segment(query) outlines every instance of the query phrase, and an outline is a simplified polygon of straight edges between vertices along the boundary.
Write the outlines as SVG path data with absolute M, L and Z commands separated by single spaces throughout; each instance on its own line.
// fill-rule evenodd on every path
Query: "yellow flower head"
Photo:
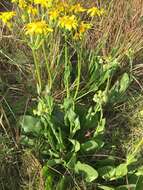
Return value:
M 64 16 L 59 18 L 59 26 L 61 26 L 61 27 L 66 29 L 67 30 L 71 31 L 72 29 L 76 29 L 78 25 L 78 23 L 76 18 L 73 14 L 72 16 Z
M 87 9 L 83 8 L 79 3 L 71 6 L 70 11 L 74 11 L 72 12 L 77 13 L 83 12 Z
M 78 30 L 75 34 L 73 38 L 75 40 L 81 40 L 82 39 L 85 32 L 92 27 L 92 25 L 87 23 L 85 23 L 82 21 L 79 26 Z
M 35 15 L 39 14 L 38 13 L 38 10 L 34 7 L 30 5 L 27 7 L 27 10 L 28 14 Z
M 49 14 L 50 20 L 56 20 L 59 16 L 60 12 L 59 11 L 55 9 L 56 10 L 49 11 Z
M 19 0 L 18 6 L 22 9 L 26 8 L 27 4 L 25 0 Z
M 51 7 L 52 5 L 53 0 L 34 0 L 34 4 L 38 4 L 42 6 L 43 7 Z
M 87 23 L 85 23 L 82 21 L 79 27 L 79 33 L 82 34 L 86 32 L 86 31 L 92 27 L 92 25 Z
M 104 9 L 98 9 L 97 7 L 93 7 L 89 9 L 88 9 L 87 13 L 92 17 L 97 16 L 102 16 L 104 13 Z
M 39 35 L 37 34 L 41 35 L 44 34 L 42 35 L 46 35 L 50 32 L 53 32 L 53 29 L 49 28 L 45 21 L 38 21 L 36 22 L 28 23 L 25 28 L 25 32 L 26 30 L 25 34 L 28 35 Z
M 66 2 L 58 2 L 56 6 L 57 10 L 60 12 L 69 11 L 69 4 Z
M 58 2 L 54 5 L 52 6 L 60 13 L 58 14 L 62 14 L 62 16 L 67 15 L 70 11 L 70 13 L 73 12 L 69 9 L 71 9 L 71 5 L 65 1 L 59 0 L 61 1 L 56 1 Z
M 16 13 L 12 11 L 10 12 L 1 12 L 0 14 L 0 18 L 4 24 L 8 24 L 10 21 L 16 14 Z

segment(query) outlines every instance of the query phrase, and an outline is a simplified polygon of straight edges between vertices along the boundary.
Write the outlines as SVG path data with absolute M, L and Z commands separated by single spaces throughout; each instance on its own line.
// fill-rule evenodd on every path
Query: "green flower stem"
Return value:
M 68 98 L 70 95 L 69 80 L 69 75 L 68 77 L 69 73 L 68 56 L 68 52 L 67 41 L 67 36 L 65 33 L 65 49 L 64 53 L 65 57 L 64 56 L 65 60 L 64 59 L 65 63 L 65 78 L 64 76 L 65 80 L 64 78 L 65 82 L 67 96 Z
M 48 75 L 48 86 L 51 91 L 52 85 L 52 78 L 51 71 L 48 59 L 46 53 L 46 49 L 44 44 L 43 42 L 42 47 L 43 51 L 46 64 L 47 71 Z
M 74 98 L 75 100 L 78 94 L 80 84 L 81 72 L 81 54 L 82 54 L 81 50 L 79 50 L 78 57 L 78 61 L 77 65 L 78 69 L 77 74 L 77 84 L 75 93 Z
M 38 86 L 40 90 L 41 93 L 42 85 L 42 84 L 40 72 L 40 67 L 36 57 L 36 52 L 33 48 L 32 50 L 32 54 L 33 54 L 34 61 L 36 72 L 36 78 L 38 85 Z M 38 89 L 38 91 L 39 91 L 39 90 Z

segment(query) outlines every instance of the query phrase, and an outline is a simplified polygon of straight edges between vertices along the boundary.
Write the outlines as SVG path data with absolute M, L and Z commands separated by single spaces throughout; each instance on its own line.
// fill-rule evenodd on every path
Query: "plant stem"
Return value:
M 51 91 L 52 85 L 52 79 L 50 67 L 46 53 L 46 49 L 43 41 L 42 47 L 43 51 L 46 64 L 47 71 L 49 79 L 48 77 L 48 86 Z
M 78 64 L 77 62 L 78 66 L 78 70 L 77 73 L 78 71 L 77 76 L 78 74 L 77 79 L 77 84 L 75 93 L 74 98 L 75 99 L 76 99 L 79 89 L 80 83 L 81 69 L 81 55 L 82 53 L 80 49 L 80 52 L 78 54 Z
M 69 80 L 70 70 L 69 72 L 68 58 L 68 53 L 67 40 L 66 33 L 65 36 L 65 53 L 64 51 L 65 59 L 65 75 L 64 73 L 65 76 L 64 77 L 66 89 L 67 97 L 71 96 L 70 95 Z
M 41 93 L 42 85 L 40 73 L 40 69 L 39 64 L 36 57 L 36 52 L 33 48 L 32 50 L 32 54 L 33 54 L 34 61 L 36 72 L 36 78 L 38 85 L 38 86 L 40 90 Z M 38 91 L 39 93 L 39 90 Z

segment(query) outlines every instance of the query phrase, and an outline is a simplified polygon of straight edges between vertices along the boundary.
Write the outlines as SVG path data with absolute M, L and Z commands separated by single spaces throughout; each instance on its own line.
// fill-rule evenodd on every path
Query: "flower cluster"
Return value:
M 25 34 L 27 35 L 30 34 L 28 35 L 40 34 L 44 34 L 44 35 L 48 34 L 48 33 L 53 31 L 53 29 L 49 28 L 45 21 L 38 21 L 36 22 L 28 23 L 26 26 L 25 30 Z
M 82 39 L 83 36 L 92 26 L 90 17 L 101 17 L 104 13 L 104 9 L 100 9 L 97 7 L 86 8 L 84 7 L 79 3 L 73 3 L 72 1 L 48 0 L 10 0 L 14 3 L 16 3 L 21 11 L 21 19 L 22 19 L 24 23 L 25 33 L 27 35 L 46 35 L 54 30 L 54 27 L 58 27 L 60 29 L 71 32 L 74 37 L 74 39 L 78 40 Z M 0 13 L 0 18 L 4 24 L 6 24 L 10 26 L 10 21 L 15 14 L 14 12 L 6 12 L 4 13 Z M 82 18 L 86 18 L 83 21 Z
M 76 19 L 75 15 L 71 15 L 73 16 L 64 16 L 59 18 L 59 26 L 61 26 L 61 28 L 65 28 L 67 30 L 71 31 L 72 29 L 76 29 L 78 25 L 77 19 Z

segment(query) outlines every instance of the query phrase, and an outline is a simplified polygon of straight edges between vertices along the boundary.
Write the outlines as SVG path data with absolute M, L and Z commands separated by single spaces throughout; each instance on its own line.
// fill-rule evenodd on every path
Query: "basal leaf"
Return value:
M 116 179 L 124 176 L 127 175 L 128 171 L 127 164 L 120 164 L 120 165 L 116 167 L 115 173 L 115 177 Z
M 106 190 L 115 190 L 115 188 L 107 186 L 102 185 L 98 185 L 99 189 Z
M 82 164 L 79 160 L 75 166 L 75 170 L 77 173 L 81 172 L 85 175 L 85 179 L 87 182 L 91 182 L 95 180 L 96 178 L 97 180 L 98 174 L 98 173 L 94 168 L 87 164 L 83 163 Z
M 80 143 L 78 141 L 73 139 L 69 139 L 69 140 L 73 145 L 73 150 L 74 152 L 78 152 L 80 149 Z
M 143 166 L 139 167 L 136 173 L 137 176 L 141 176 L 142 175 L 143 177 Z
M 51 159 L 53 160 L 48 160 L 46 164 L 47 167 L 52 167 L 59 164 L 62 164 L 64 162 L 60 159 Z
M 114 189 L 117 190 L 135 190 L 135 186 L 137 185 L 133 184 L 130 184 L 128 185 L 123 185 L 116 188 Z
M 70 160 L 66 163 L 66 167 L 67 167 L 72 170 L 73 170 L 77 161 L 77 157 L 75 151 L 70 158 Z
M 102 167 L 98 170 L 99 174 L 103 179 L 110 180 L 115 176 L 115 170 L 116 172 L 115 167 L 111 166 L 105 166 L 103 167 Z
M 120 81 L 120 87 L 119 91 L 120 93 L 124 93 L 127 89 L 129 85 L 130 81 L 129 77 L 127 73 L 124 73 Z
M 94 138 L 95 137 L 104 133 L 105 125 L 106 121 L 104 117 L 98 124 L 97 128 L 94 134 Z
M 40 134 L 40 133 L 42 129 L 42 127 L 41 123 L 39 119 L 28 115 L 26 115 L 20 118 L 20 124 L 22 128 L 25 133 L 33 133 Z
M 143 190 L 143 176 L 139 176 L 137 181 L 135 190 Z
M 103 141 L 97 140 L 92 140 L 88 141 L 82 144 L 81 147 L 84 151 L 89 152 L 94 150 L 94 151 L 98 149 L 104 145 Z

